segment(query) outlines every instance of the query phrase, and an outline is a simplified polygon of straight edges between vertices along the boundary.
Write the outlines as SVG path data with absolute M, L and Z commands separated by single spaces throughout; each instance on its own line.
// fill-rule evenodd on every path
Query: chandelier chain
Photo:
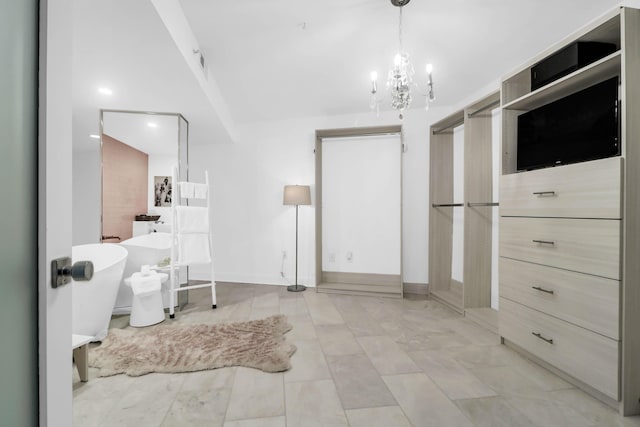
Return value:
M 399 8 L 399 26 L 398 24 L 399 32 L 399 53 L 402 53 L 403 51 L 402 32 L 402 11 L 403 7 L 401 5 Z

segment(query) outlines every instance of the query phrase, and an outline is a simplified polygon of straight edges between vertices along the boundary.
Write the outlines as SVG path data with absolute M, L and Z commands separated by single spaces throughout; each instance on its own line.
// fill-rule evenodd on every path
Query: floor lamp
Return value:
M 310 187 L 305 185 L 285 185 L 284 190 L 283 205 L 295 205 L 296 209 L 296 246 L 295 277 L 295 284 L 287 287 L 287 291 L 298 292 L 303 291 L 307 288 L 303 285 L 298 285 L 298 205 L 311 205 L 310 191 Z

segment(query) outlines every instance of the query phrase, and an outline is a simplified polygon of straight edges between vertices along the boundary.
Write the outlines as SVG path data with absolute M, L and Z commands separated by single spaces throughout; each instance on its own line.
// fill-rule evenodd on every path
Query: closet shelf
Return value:
M 621 52 L 619 50 L 593 63 L 547 85 L 543 87 L 504 104 L 502 108 L 508 110 L 517 110 L 528 111 L 562 98 L 571 93 L 587 88 L 599 82 L 615 76 L 620 75 L 621 65 Z

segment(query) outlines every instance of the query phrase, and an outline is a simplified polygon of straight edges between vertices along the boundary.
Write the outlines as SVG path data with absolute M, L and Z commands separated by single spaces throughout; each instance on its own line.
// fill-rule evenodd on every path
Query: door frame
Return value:
M 343 278 L 323 272 L 322 257 L 323 250 L 322 227 L 322 147 L 323 139 L 336 138 L 359 137 L 386 135 L 399 135 L 401 148 L 400 165 L 400 271 L 399 276 L 362 274 L 351 275 L 350 280 L 357 276 L 356 280 L 349 283 L 368 283 L 372 281 L 384 286 L 380 287 L 381 292 L 365 292 L 356 290 L 358 284 L 352 289 L 340 293 L 347 293 L 361 295 L 377 295 L 397 297 L 403 298 L 403 180 L 403 160 L 404 146 L 402 125 L 388 125 L 384 126 L 378 126 L 354 128 L 346 128 L 315 130 L 315 199 L 316 203 L 315 212 L 315 276 L 317 292 L 334 292 L 331 290 L 322 288 L 320 284 L 343 283 Z
M 38 166 L 38 285 L 39 416 L 41 426 L 72 426 L 71 304 L 71 285 L 66 285 L 55 289 L 50 286 L 51 278 L 50 264 L 52 259 L 71 255 L 72 169 L 72 82 L 71 78 L 72 26 L 72 0 L 39 0 L 39 25 Z

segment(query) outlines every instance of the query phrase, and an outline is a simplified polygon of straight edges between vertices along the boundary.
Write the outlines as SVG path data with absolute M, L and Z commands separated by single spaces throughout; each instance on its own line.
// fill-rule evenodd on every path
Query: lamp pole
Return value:
M 297 292 L 303 291 L 307 288 L 302 285 L 298 285 L 298 209 L 300 205 L 296 204 L 296 232 L 295 255 L 295 284 L 287 287 L 288 291 Z
M 296 238 L 295 253 L 296 259 L 295 257 L 296 262 L 295 269 L 295 286 L 297 291 L 298 285 L 298 211 L 299 205 L 296 204 Z
M 305 291 L 306 286 L 298 284 L 298 249 L 299 205 L 311 205 L 310 194 L 310 190 L 309 186 L 293 185 L 286 185 L 284 191 L 283 205 L 295 205 L 296 211 L 296 219 L 295 223 L 296 228 L 295 243 L 295 284 L 287 287 L 288 291 L 296 292 Z

